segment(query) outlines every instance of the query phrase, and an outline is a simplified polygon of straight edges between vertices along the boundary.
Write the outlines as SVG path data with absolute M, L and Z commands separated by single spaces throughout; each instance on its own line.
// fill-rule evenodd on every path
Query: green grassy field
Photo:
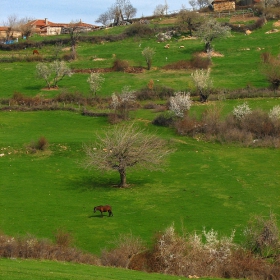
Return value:
M 129 85 L 135 90 L 147 85 L 151 78 L 156 84 L 171 87 L 177 90 L 187 90 L 193 87 L 190 77 L 191 71 L 160 71 L 160 68 L 169 63 L 175 62 L 179 60 L 190 59 L 192 54 L 203 50 L 203 43 L 198 40 L 190 40 L 180 41 L 173 39 L 169 42 L 171 48 L 167 49 L 163 48 L 166 43 L 158 43 L 155 37 L 149 38 L 144 38 L 136 37 L 114 42 L 105 42 L 101 44 L 80 43 L 77 48 L 77 51 L 79 59 L 70 63 L 70 68 L 103 68 L 111 67 L 115 58 L 128 61 L 131 66 L 146 66 L 144 59 L 141 53 L 144 48 L 148 46 L 154 48 L 156 52 L 153 60 L 152 69 L 139 74 L 117 73 L 109 73 L 103 74 L 106 80 L 99 95 L 106 96 L 111 95 L 113 92 L 120 91 L 123 86 Z M 212 76 L 215 88 L 225 88 L 230 89 L 243 88 L 249 85 L 255 87 L 267 87 L 268 84 L 261 72 L 260 63 L 260 56 L 261 52 L 268 51 L 275 55 L 279 52 L 279 33 L 267 34 L 264 33 L 273 28 L 273 22 L 270 22 L 262 28 L 254 31 L 250 36 L 246 36 L 242 33 L 238 33 L 232 32 L 232 36 L 228 38 L 214 41 L 214 49 L 223 55 L 223 57 L 213 57 Z M 45 86 L 44 81 L 36 79 L 36 62 L 25 63 L 17 62 L 15 63 L 1 63 L 1 71 L 0 80 L 1 88 L 0 97 L 10 97 L 16 90 L 28 95 L 45 94 L 47 97 L 50 93 L 41 90 Z M 60 84 L 60 89 L 65 88 L 71 91 L 78 91 L 88 95 L 89 87 L 87 80 L 88 74 L 74 74 L 71 78 L 67 77 Z M 55 47 L 46 45 L 39 51 L 44 56 L 48 57 L 53 55 Z M 32 48 L 20 51 L 16 51 L 17 55 L 32 55 Z M 0 57 L 13 55 L 10 52 L 0 51 Z M 182 45 L 186 46 L 183 50 L 178 47 Z
M 115 268 L 99 267 L 75 264 L 44 261 L 24 260 L 14 260 L 0 259 L 0 266 L 1 278 L 7 280 L 46 280 L 44 279 L 53 280 L 87 280 L 91 279 L 106 280 L 128 280 L 132 279 L 159 280 L 179 280 L 183 278 L 181 277 L 172 276 L 160 274 L 150 274 L 142 272 Z M 218 280 L 218 278 L 199 278 L 203 280 Z
M 98 255 L 103 248 L 112 246 L 112 242 L 121 234 L 130 233 L 141 238 L 149 245 L 155 234 L 174 223 L 177 230 L 196 231 L 200 233 L 203 228 L 217 230 L 220 235 L 228 235 L 236 228 L 235 242 L 242 242 L 242 232 L 252 214 L 268 216 L 270 212 L 280 215 L 279 192 L 280 173 L 279 168 L 280 150 L 267 148 L 244 148 L 237 145 L 222 145 L 176 135 L 171 129 L 153 126 L 150 122 L 157 115 L 153 111 L 140 109 L 131 113 L 133 121 L 162 138 L 167 139 L 176 150 L 168 159 L 168 166 L 164 173 L 132 170 L 126 175 L 131 188 L 122 189 L 116 188 L 119 178 L 117 173 L 101 173 L 83 170 L 81 163 L 85 157 L 82 145 L 94 140 L 96 133 L 102 133 L 111 127 L 105 117 L 87 117 L 77 113 L 61 111 L 47 112 L 32 112 L 0 111 L 0 167 L 1 173 L 0 196 L 0 229 L 6 234 L 14 236 L 30 234 L 40 238 L 53 238 L 53 234 L 59 227 L 73 234 L 76 247 Z M 157 83 L 179 90 L 186 90 L 191 87 L 190 71 L 161 71 L 160 67 L 168 63 L 190 58 L 193 52 L 201 51 L 204 45 L 196 39 L 182 42 L 171 41 L 171 48 L 167 50 L 154 39 L 134 39 L 118 42 L 92 45 L 88 43 L 80 44 L 78 48 L 79 59 L 69 65 L 73 68 L 111 67 L 114 53 L 119 59 L 128 59 L 131 65 L 146 66 L 140 52 L 146 46 L 155 47 L 156 53 L 152 70 L 139 74 L 105 73 L 106 81 L 100 94 L 107 97 L 127 84 L 136 89 L 146 86 L 151 78 Z M 271 22 L 248 36 L 237 33 L 225 40 L 216 41 L 213 46 L 225 57 L 213 57 L 212 73 L 215 87 L 231 89 L 245 87 L 249 84 L 256 87 L 268 86 L 259 69 L 260 53 L 256 47 L 260 47 L 275 54 L 279 51 L 279 34 L 264 34 L 273 27 Z M 45 262 L 10 260 L 0 260 L 1 275 L 5 275 L 5 279 L 30 279 L 27 275 L 33 275 L 33 279 L 88 279 L 89 275 L 103 279 L 143 279 L 143 274 L 121 270 Z M 35 78 L 36 63 L 16 62 L 12 63 L 1 63 L 0 82 L 0 98 L 10 98 L 15 91 L 31 96 L 42 94 L 47 97 L 53 97 L 61 90 L 78 91 L 88 95 L 87 74 L 76 74 L 61 81 L 59 91 L 43 91 L 44 83 Z M 44 135 L 51 145 L 47 151 L 34 154 L 26 154 L 26 145 L 35 140 Z M 264 99 L 258 98 L 246 100 L 251 108 L 261 108 L 268 111 L 280 102 L 278 98 Z M 113 206 L 114 218 L 102 218 L 92 211 L 94 206 L 107 203 Z M 244 100 L 226 100 L 221 102 L 224 116 Z M 207 105 L 195 104 L 189 114 L 200 115 Z M 164 279 L 165 276 L 145 275 L 145 279 Z M 52 53 L 51 47 L 47 47 L 40 52 Z M 105 59 L 93 61 L 92 56 Z M 181 44 L 185 44 L 185 49 L 178 49 Z M 174 276 L 166 279 L 181 279 Z M 248 46 L 251 51 L 244 51 Z M 0 52 L 1 57 L 7 53 Z M 22 50 L 26 53 L 31 50 Z

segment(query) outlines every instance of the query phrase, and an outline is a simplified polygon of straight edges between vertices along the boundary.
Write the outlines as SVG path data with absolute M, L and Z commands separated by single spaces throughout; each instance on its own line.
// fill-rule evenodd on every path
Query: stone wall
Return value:
M 215 0 L 213 4 L 214 10 L 215 12 L 230 11 L 235 10 L 235 2 L 233 1 L 223 1 L 215 2 Z

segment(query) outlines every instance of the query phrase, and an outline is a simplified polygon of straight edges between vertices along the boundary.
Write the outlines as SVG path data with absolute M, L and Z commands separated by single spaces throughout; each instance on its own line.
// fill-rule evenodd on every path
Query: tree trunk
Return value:
M 120 177 L 120 182 L 119 187 L 126 187 L 126 171 L 124 169 L 120 169 L 119 171 Z
M 205 45 L 205 52 L 208 53 L 212 50 L 211 47 L 211 42 L 206 42 Z

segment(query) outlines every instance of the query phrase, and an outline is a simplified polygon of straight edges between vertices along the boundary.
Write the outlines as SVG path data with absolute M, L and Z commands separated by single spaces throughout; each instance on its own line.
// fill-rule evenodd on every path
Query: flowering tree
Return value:
M 187 111 L 189 110 L 192 104 L 192 102 L 190 98 L 190 94 L 189 93 L 181 92 L 176 92 L 174 96 L 170 97 L 170 105 L 169 109 L 175 114 L 175 116 L 182 118 L 186 112 Z
M 87 80 L 90 86 L 90 89 L 94 96 L 96 96 L 97 91 L 99 91 L 100 90 L 103 83 L 104 83 L 105 79 L 102 74 L 98 73 L 91 73 L 89 78 Z
M 200 26 L 196 32 L 195 33 L 196 36 L 202 40 L 205 44 L 205 52 L 209 53 L 210 52 L 212 51 L 212 41 L 217 38 L 220 38 L 229 37 L 231 28 L 227 26 L 223 26 L 221 23 L 217 22 L 214 18 L 210 18 L 202 24 Z
M 234 107 L 233 111 L 233 115 L 239 120 L 242 120 L 244 117 L 252 112 L 250 107 L 249 106 L 245 101 L 244 103 L 235 107 Z
M 125 86 L 122 90 L 121 94 L 118 95 L 114 93 L 112 95 L 112 100 L 111 105 L 115 112 L 116 115 L 117 111 L 119 112 L 123 119 L 128 119 L 129 115 L 129 109 L 132 104 L 135 103 L 136 95 L 135 97 L 134 91 L 130 89 L 130 86 Z
M 47 84 L 48 88 L 54 87 L 53 88 L 57 87 L 58 82 L 62 80 L 65 76 L 69 76 L 69 78 L 72 74 L 71 70 L 64 61 L 60 61 L 56 60 L 51 63 L 47 64 L 48 63 L 40 63 L 36 65 L 37 75 L 40 78 L 44 79 Z
M 202 70 L 197 70 L 191 74 L 191 76 L 200 95 L 200 101 L 202 102 L 206 102 L 208 98 L 210 90 L 212 87 L 212 81 L 210 77 L 210 68 L 206 70 L 200 69 Z
M 147 66 L 147 69 L 150 70 L 151 68 L 152 63 L 152 59 L 155 53 L 154 49 L 149 47 L 147 47 L 142 51 L 142 55 L 144 56 Z
M 85 168 L 94 168 L 101 171 L 107 171 L 114 170 L 119 172 L 120 178 L 119 187 L 127 187 L 126 174 L 128 168 L 136 167 L 151 170 L 161 170 L 165 158 L 171 151 L 166 148 L 165 142 L 157 137 L 146 132 L 138 128 L 133 124 L 127 125 L 116 125 L 113 129 L 107 130 L 104 135 L 96 134 L 96 143 L 83 146 L 86 156 L 86 158 L 83 164 Z
M 269 117 L 273 120 L 280 120 L 280 105 L 277 105 L 275 106 L 271 109 L 269 113 Z

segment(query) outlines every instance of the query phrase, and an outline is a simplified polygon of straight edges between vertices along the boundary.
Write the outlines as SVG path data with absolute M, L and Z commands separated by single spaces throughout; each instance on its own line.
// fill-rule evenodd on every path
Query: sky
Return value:
M 45 19 L 46 18 L 50 21 L 56 23 L 68 23 L 72 21 L 82 20 L 82 22 L 97 25 L 101 25 L 95 22 L 99 15 L 107 11 L 117 0 L 50 0 L 46 1 L 32 0 L 0 0 L 0 27 L 7 20 L 10 15 L 15 15 L 19 18 Z M 149 16 L 153 15 L 153 13 L 157 5 L 164 5 L 166 1 L 169 7 L 168 12 L 178 11 L 184 6 L 185 8 L 189 8 L 188 0 L 156 0 L 151 1 L 147 0 L 130 0 L 130 4 L 137 9 L 136 17 Z

